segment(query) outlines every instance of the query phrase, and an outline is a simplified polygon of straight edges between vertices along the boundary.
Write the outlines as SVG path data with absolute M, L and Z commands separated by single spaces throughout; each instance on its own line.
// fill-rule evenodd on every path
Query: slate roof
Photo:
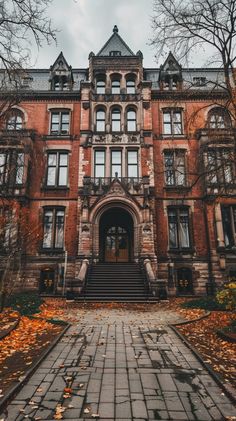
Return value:
M 111 36 L 102 48 L 97 54 L 97 56 L 109 56 L 111 51 L 119 51 L 121 52 L 121 56 L 133 56 L 135 55 L 125 42 L 118 33 L 118 27 L 115 25 L 113 29 L 113 33 Z

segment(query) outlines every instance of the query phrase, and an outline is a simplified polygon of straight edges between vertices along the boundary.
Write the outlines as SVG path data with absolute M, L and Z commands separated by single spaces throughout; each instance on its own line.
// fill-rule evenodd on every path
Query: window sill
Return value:
M 69 134 L 65 135 L 61 134 L 57 133 L 59 134 L 52 134 L 46 135 L 42 137 L 44 141 L 45 140 L 52 140 L 56 139 L 63 140 L 72 140 L 73 138 L 73 136 Z
M 44 185 L 41 189 L 41 190 L 48 191 L 55 191 L 53 190 L 60 191 L 68 191 L 70 188 L 67 186 L 48 186 Z
M 183 134 L 161 134 L 160 138 L 164 140 L 169 139 L 183 139 L 187 136 L 186 135 L 182 133 Z
M 65 253 L 64 249 L 60 249 L 48 248 L 49 249 L 45 248 L 40 248 L 39 252 L 40 254 L 55 255 L 60 255 Z

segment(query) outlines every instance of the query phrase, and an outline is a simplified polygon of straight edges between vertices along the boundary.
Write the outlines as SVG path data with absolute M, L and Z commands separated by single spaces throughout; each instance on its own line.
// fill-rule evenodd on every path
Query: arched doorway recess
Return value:
M 118 207 L 114 207 L 107 210 L 103 213 L 100 219 L 99 230 L 99 257 L 100 261 L 112 263 L 131 262 L 134 258 L 134 226 L 133 219 L 128 211 L 124 209 Z

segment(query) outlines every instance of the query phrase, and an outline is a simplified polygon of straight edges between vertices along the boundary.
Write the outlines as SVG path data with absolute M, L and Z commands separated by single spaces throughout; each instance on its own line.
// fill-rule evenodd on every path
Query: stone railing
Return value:
M 144 177 L 140 178 L 136 177 L 109 177 L 101 178 L 103 177 L 96 178 L 88 177 L 84 177 L 83 182 L 83 187 L 81 193 L 86 196 L 93 195 L 102 195 L 107 193 L 112 183 L 115 181 L 119 182 L 130 194 L 139 195 L 145 195 L 145 196 L 149 194 L 149 177 Z

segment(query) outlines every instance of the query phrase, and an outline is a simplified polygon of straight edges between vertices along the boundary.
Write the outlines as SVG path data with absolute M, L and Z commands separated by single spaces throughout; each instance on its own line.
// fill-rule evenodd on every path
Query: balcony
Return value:
M 234 146 L 236 137 L 236 130 L 232 128 L 225 128 L 217 129 L 207 128 L 203 128 L 205 129 L 200 129 L 196 131 L 196 137 L 199 141 L 200 147 L 206 148 L 209 147 L 214 146 L 214 147 L 218 146 L 220 147 L 225 146 L 229 147 Z
M 112 178 L 114 177 L 97 178 L 87 177 L 85 176 L 83 180 L 83 186 L 80 193 L 85 196 L 97 195 L 98 196 L 106 194 L 109 190 L 112 183 L 116 181 L 126 190 L 133 195 L 139 195 L 145 196 L 149 195 L 150 191 L 149 186 L 149 177 L 129 177 L 118 177 Z

